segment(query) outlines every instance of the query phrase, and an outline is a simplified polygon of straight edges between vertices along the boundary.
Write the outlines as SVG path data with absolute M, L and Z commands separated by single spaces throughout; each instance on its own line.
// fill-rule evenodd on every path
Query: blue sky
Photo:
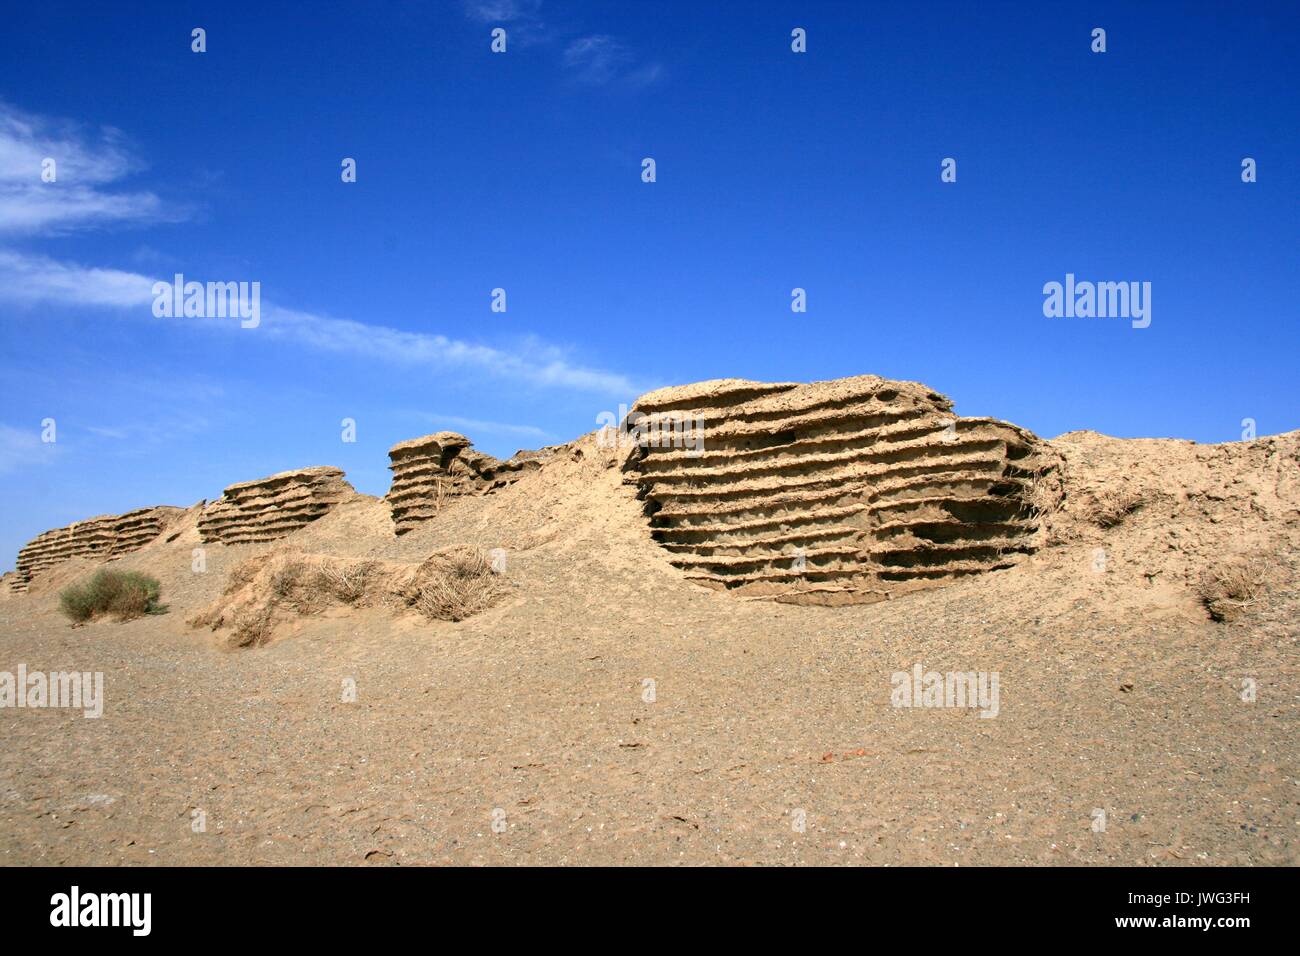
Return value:
M 959 414 L 1004 417 L 1048 436 L 1085 426 L 1115 435 L 1237 440 L 1248 416 L 1263 434 L 1297 428 L 1297 226 L 1300 222 L 1300 15 L 1296 4 L 630 3 L 485 0 L 403 3 L 58 3 L 10 6 L 0 42 L 0 568 L 35 533 L 91 515 L 217 497 L 226 484 L 290 468 L 334 463 L 364 492 L 386 492 L 388 446 L 445 427 L 465 432 L 490 454 L 570 440 L 648 388 L 715 377 L 802 381 L 868 373 L 922 381 L 954 398 Z M 179 271 L 194 281 L 260 281 L 263 323 L 153 316 L 151 283 Z M 1135 330 L 1126 319 L 1044 318 L 1043 283 L 1082 279 L 1152 283 L 1151 327 Z M 807 30 L 807 54 L 790 51 L 792 28 Z M 792 288 L 807 289 L 807 313 L 790 311 Z M 342 158 L 357 159 L 357 183 L 341 182 Z M 957 182 L 939 181 L 943 158 L 957 159 Z M 1257 160 L 1258 182 L 1241 182 L 1242 158 Z M 207 30 L 207 53 L 191 52 L 192 28 Z M 1092 28 L 1106 29 L 1107 52 L 1090 52 Z M 506 289 L 508 311 L 491 312 L 491 289 Z M 57 182 L 41 182 L 42 158 L 56 158 Z M 642 158 L 655 158 L 657 182 L 641 182 Z M 507 52 L 490 52 L 495 27 L 506 29 Z M 356 419 L 356 442 L 341 441 L 341 419 Z M 55 419 L 57 442 L 40 441 L 45 418 Z

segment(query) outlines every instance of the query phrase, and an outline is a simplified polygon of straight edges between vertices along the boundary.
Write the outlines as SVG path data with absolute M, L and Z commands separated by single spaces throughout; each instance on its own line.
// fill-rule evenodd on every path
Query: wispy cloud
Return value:
M 99 437 L 117 440 L 126 440 L 130 435 L 130 431 L 125 428 L 102 426 L 86 426 L 87 431 Z
M 272 305 L 264 308 L 263 324 L 270 334 L 283 336 L 322 350 L 372 358 L 400 365 L 423 365 L 437 368 L 460 367 L 479 370 L 498 377 L 547 386 L 566 387 L 584 391 L 627 394 L 638 390 L 624 375 L 573 364 L 563 349 L 526 336 L 513 352 L 451 338 L 440 334 L 408 331 L 281 308 Z
M 91 129 L 79 124 L 25 113 L 0 101 L 0 235 L 13 236 L 58 233 L 112 224 L 175 221 L 186 217 L 186 210 L 164 203 L 155 193 L 147 191 L 119 192 L 106 188 L 144 167 L 122 133 L 110 127 Z M 54 182 L 46 182 L 42 176 L 46 160 L 53 160 Z
M 168 207 L 152 192 L 114 193 L 104 188 L 145 166 L 120 132 L 27 114 L 0 101 L 0 237 L 16 238 L 100 225 L 177 218 L 184 212 Z M 625 376 L 575 363 L 566 350 L 534 338 L 523 338 L 508 349 L 477 344 L 434 333 L 405 331 L 387 326 L 294 310 L 263 300 L 261 332 L 305 347 L 404 366 L 425 366 L 440 369 L 459 368 L 526 383 L 585 391 L 625 394 L 636 390 Z M 0 246 L 0 299 L 25 306 L 52 305 L 130 310 L 142 319 L 153 321 L 153 276 L 119 269 L 92 267 Z M 466 7 L 474 16 L 491 14 L 519 22 L 535 22 L 540 3 L 523 0 L 481 0 Z M 57 183 L 41 182 L 42 160 L 48 157 L 57 160 Z M 136 255 L 141 266 L 158 268 L 162 256 L 149 249 L 150 255 Z M 184 319 L 194 325 L 237 327 L 237 323 L 206 319 Z
M 552 437 L 548 432 L 536 426 L 504 423 L 464 417 L 437 412 L 429 413 L 420 412 L 417 417 L 434 425 L 449 425 L 458 428 L 464 428 L 476 433 L 511 435 L 533 439 L 542 440 Z
M 551 32 L 541 17 L 541 0 L 463 0 L 462 6 L 468 19 L 481 23 L 506 27 L 510 42 L 526 46 L 551 40 Z
M 59 161 L 60 171 L 75 181 L 88 184 L 101 184 L 115 181 L 144 167 L 133 154 L 122 131 L 106 126 L 93 131 L 78 123 L 28 113 L 0 100 L 0 182 L 22 181 L 31 178 L 40 179 L 43 158 L 54 157 Z
M 165 446 L 184 438 L 204 433 L 210 429 L 211 421 L 207 416 L 176 404 L 159 410 L 141 409 L 137 417 L 129 424 L 99 425 L 82 425 L 85 433 L 100 441 L 96 446 L 102 455 L 104 449 L 112 448 L 125 455 L 144 456 L 155 454 L 158 447 Z
M 140 274 L 112 269 L 90 268 L 0 248 L 0 298 L 23 304 L 60 303 L 66 305 L 128 307 L 151 303 L 153 280 Z
M 641 88 L 658 81 L 663 72 L 660 63 L 637 64 L 637 57 L 625 44 L 608 35 L 597 34 L 580 37 L 571 41 L 564 50 L 564 63 L 576 81 L 589 86 L 604 86 L 614 83 L 631 88 Z
M 56 451 L 55 445 L 41 441 L 38 428 L 23 429 L 0 423 L 0 473 L 5 473 L 32 465 L 48 463 Z
M 600 32 L 571 38 L 563 48 L 560 60 L 574 82 L 585 86 L 596 87 L 610 86 L 630 90 L 642 89 L 659 81 L 665 75 L 662 63 L 642 61 L 628 45 L 612 36 Z M 524 45 L 558 40 L 566 34 L 572 36 L 573 30 L 555 29 L 542 20 L 542 0 L 461 0 L 467 18 L 478 23 L 498 25 L 506 28 L 509 40 Z
M 664 69 L 661 63 L 654 62 L 644 64 L 629 71 L 622 78 L 625 85 L 631 88 L 636 89 L 649 86 L 659 81 L 664 74 Z
M 371 359 L 402 366 L 425 366 L 440 369 L 461 368 L 536 385 L 622 395 L 639 391 L 626 376 L 574 363 L 563 349 L 532 337 L 523 338 L 510 350 L 469 342 L 434 333 L 415 332 L 281 307 L 264 300 L 261 307 L 261 324 L 257 330 L 239 330 L 238 322 L 225 319 L 154 319 L 152 287 L 157 279 L 137 273 L 86 267 L 0 248 L 0 298 L 28 305 L 45 304 L 90 306 L 125 309 L 148 321 L 188 322 L 197 326 L 231 328 L 249 336 L 261 334 L 318 350 Z
M 481 22 L 507 22 L 536 17 L 540 10 L 542 0 L 464 0 L 463 5 L 467 16 Z
M 631 53 L 620 43 L 607 35 L 591 35 L 571 41 L 564 51 L 564 63 L 581 82 L 597 85 L 607 83 L 631 60 Z

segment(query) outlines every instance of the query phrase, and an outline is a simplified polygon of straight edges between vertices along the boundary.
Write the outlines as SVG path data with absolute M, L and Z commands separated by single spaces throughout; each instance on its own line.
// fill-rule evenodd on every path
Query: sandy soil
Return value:
M 37 578 L 30 593 L 0 600 L 0 669 L 103 671 L 106 712 L 97 721 L 67 710 L 0 709 L 0 863 L 17 864 L 1296 864 L 1297 852 L 1297 576 L 1300 553 L 1299 433 L 1220 447 L 1073 433 L 1051 443 L 1064 456 L 1065 508 L 1049 520 L 1046 548 L 1019 566 L 877 605 L 826 609 L 750 601 L 693 586 L 666 562 L 612 456 L 583 439 L 546 467 L 493 496 L 453 500 L 437 519 L 398 539 L 383 501 L 361 496 L 275 545 L 208 546 L 206 572 L 191 571 L 195 513 L 145 549 L 113 563 L 157 575 L 169 614 L 72 628 L 57 611 L 57 589 L 94 566 L 78 561 Z M 460 543 L 507 550 L 508 599 L 463 623 L 429 623 L 414 614 L 338 609 L 299 620 L 265 647 L 232 651 L 185 619 L 222 595 L 229 570 L 243 558 L 279 547 L 409 562 Z M 998 672 L 1000 712 L 891 707 L 892 674 L 923 669 Z M 1211 621 L 1196 591 L 1202 572 L 1240 554 L 1267 559 L 1268 589 L 1229 623 Z M 1132 507 L 1108 528 L 1096 523 L 1096 493 L 1128 487 Z M 1257 700 L 1242 700 L 1243 679 L 1256 682 Z M 356 702 L 343 701 L 344 681 L 355 680 Z

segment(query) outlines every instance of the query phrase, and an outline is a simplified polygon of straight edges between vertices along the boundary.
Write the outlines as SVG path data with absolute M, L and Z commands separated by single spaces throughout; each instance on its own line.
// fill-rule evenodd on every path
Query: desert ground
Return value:
M 105 713 L 97 720 L 67 709 L 0 710 L 0 861 L 7 865 L 444 864 L 1295 865 L 1300 859 L 1297 633 L 1300 544 L 1300 432 L 1217 446 L 1072 432 L 1047 443 L 1061 456 L 1062 500 L 1043 522 L 1041 547 L 1014 566 L 876 603 L 829 608 L 751 599 L 691 583 L 656 542 L 617 453 L 589 434 L 500 491 L 448 499 L 433 518 L 397 538 L 385 500 L 353 494 L 318 520 L 270 544 L 205 545 L 205 569 L 194 571 L 198 508 L 146 546 L 111 562 L 158 577 L 167 613 L 74 627 L 59 613 L 58 590 L 97 567 L 85 559 L 59 564 L 0 602 L 0 669 L 102 671 Z M 505 550 L 498 602 L 461 621 L 437 621 L 391 606 L 328 606 L 278 618 L 259 646 L 235 647 L 227 630 L 191 621 L 224 599 L 232 570 L 251 559 L 317 554 L 400 566 L 452 546 Z M 893 707 L 891 674 L 924 670 L 998 673 L 999 709 Z M 1249 588 L 1215 591 L 1228 572 L 1249 577 Z

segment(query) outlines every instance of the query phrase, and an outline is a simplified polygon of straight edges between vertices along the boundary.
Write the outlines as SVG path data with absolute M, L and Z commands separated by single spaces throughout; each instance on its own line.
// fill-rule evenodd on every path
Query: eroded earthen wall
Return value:
M 468 438 L 455 432 L 446 431 L 398 443 L 389 452 L 393 480 L 387 497 L 398 536 L 436 515 L 445 500 L 459 495 L 488 493 L 513 482 L 529 470 L 538 467 L 545 453 L 521 451 L 509 460 L 503 461 L 475 450 Z
M 225 489 L 222 498 L 207 506 L 199 517 L 198 528 L 201 539 L 208 543 L 235 544 L 264 542 L 281 538 L 329 513 L 337 504 L 355 494 L 353 487 L 346 481 L 342 470 L 327 465 L 279 473 L 265 478 L 234 484 Z
M 15 577 L 12 582 L 12 590 L 23 591 L 34 576 L 50 567 L 71 559 L 84 557 L 110 559 L 135 550 L 150 542 L 184 510 L 170 506 L 157 506 L 134 510 L 125 514 L 100 516 L 42 533 L 22 548 L 17 557 Z
M 634 404 L 632 417 L 652 443 L 638 447 L 629 459 L 630 480 L 639 485 L 655 537 L 689 577 L 706 586 L 797 603 L 839 604 L 870 602 L 971 574 L 1007 567 L 1032 549 L 1037 526 L 1029 498 L 1039 476 L 1055 467 L 1055 459 L 1034 434 L 994 419 L 953 417 L 950 400 L 917 383 L 860 377 L 808 384 L 781 384 L 720 380 L 651 392 Z M 653 439 L 684 434 L 688 441 L 665 447 Z

